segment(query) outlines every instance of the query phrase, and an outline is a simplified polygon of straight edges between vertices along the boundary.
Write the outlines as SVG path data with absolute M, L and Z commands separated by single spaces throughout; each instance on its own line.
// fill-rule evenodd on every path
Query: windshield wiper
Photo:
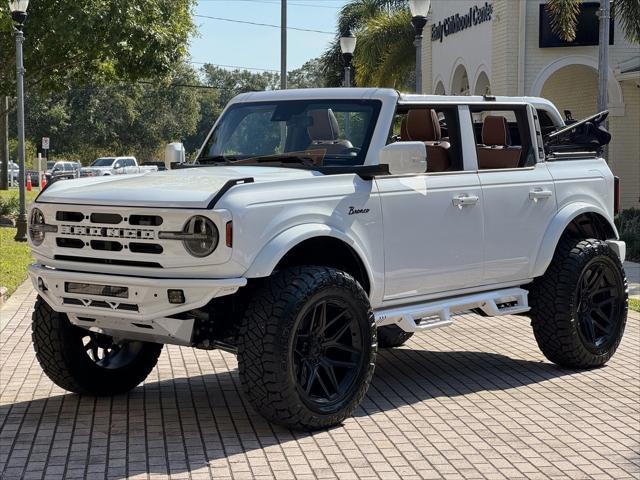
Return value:
M 215 156 L 206 156 L 198 158 L 197 161 L 200 164 L 206 165 L 210 164 L 214 164 L 214 165 L 218 164 L 231 165 L 233 161 L 238 160 L 234 157 L 227 156 L 221 155 Z
M 236 165 L 265 164 L 269 163 L 284 164 L 294 163 L 309 167 L 319 167 L 322 163 L 322 157 L 315 155 L 298 155 L 283 154 L 279 155 L 273 155 L 259 156 L 236 161 L 233 163 Z

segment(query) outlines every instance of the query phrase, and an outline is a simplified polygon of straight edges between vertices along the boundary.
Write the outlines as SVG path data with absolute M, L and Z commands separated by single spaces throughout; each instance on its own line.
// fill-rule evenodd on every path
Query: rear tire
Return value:
M 415 334 L 411 332 L 406 332 L 396 325 L 386 325 L 388 326 L 379 327 L 377 332 L 379 348 L 393 348 L 402 346 Z
M 55 384 L 66 390 L 74 393 L 101 396 L 109 396 L 127 392 L 139 385 L 155 367 L 163 345 L 143 342 L 125 342 L 115 343 L 112 337 L 91 332 L 72 325 L 65 314 L 55 312 L 42 298 L 38 297 L 32 319 L 32 339 L 37 359 L 45 373 Z
M 376 328 L 368 297 L 362 288 L 350 275 L 334 269 L 322 267 L 296 267 L 281 271 L 270 278 L 254 294 L 245 313 L 239 335 L 238 356 L 240 379 L 245 394 L 255 409 L 270 421 L 291 428 L 309 430 L 324 428 L 339 424 L 357 408 L 369 387 L 374 369 L 376 353 Z
M 581 240 L 567 238 L 562 240 L 546 273 L 533 283 L 530 293 L 532 327 L 539 347 L 547 359 L 563 367 L 576 368 L 591 368 L 603 365 L 613 356 L 621 341 L 626 323 L 628 304 L 628 286 L 620 259 L 606 243 L 597 239 Z

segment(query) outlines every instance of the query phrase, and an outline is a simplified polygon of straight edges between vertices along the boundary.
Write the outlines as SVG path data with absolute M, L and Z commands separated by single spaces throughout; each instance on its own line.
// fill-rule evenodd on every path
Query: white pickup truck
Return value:
M 313 429 L 338 424 L 359 405 L 373 376 L 377 348 L 400 347 L 412 334 L 452 324 L 455 313 L 472 310 L 486 316 L 530 315 L 536 340 L 547 359 L 567 368 L 592 368 L 608 362 L 621 341 L 627 316 L 627 283 L 622 266 L 626 251 L 613 222 L 618 184 L 600 153 L 611 137 L 599 126 L 606 112 L 567 128 L 554 105 L 541 98 L 419 96 L 383 89 L 312 89 L 241 94 L 233 100 L 216 123 L 193 165 L 155 174 L 91 178 L 53 184 L 38 197 L 30 212 L 30 244 L 37 262 L 29 271 L 39 295 L 33 317 L 33 341 L 39 362 L 49 377 L 62 388 L 82 394 L 111 395 L 135 388 L 154 367 L 164 343 L 237 353 L 240 378 L 249 401 L 265 418 L 294 428 Z
M 104 157 L 96 159 L 89 167 L 81 168 L 80 173 L 82 177 L 98 176 L 125 175 L 154 172 L 159 170 L 157 166 L 139 166 L 136 157 Z

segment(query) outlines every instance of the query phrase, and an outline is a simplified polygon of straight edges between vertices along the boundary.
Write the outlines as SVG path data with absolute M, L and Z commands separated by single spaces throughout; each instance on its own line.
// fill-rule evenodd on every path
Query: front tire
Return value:
M 360 403 L 369 387 L 374 369 L 377 345 L 375 323 L 367 295 L 353 277 L 343 272 L 323 267 L 295 267 L 276 274 L 267 280 L 254 294 L 243 319 L 238 342 L 238 355 L 240 378 L 245 394 L 255 409 L 271 422 L 298 429 L 311 430 L 337 425 L 347 418 Z
M 66 390 L 74 393 L 101 396 L 110 396 L 130 391 L 143 381 L 155 366 L 164 345 L 141 342 L 122 342 L 116 343 L 112 337 L 91 332 L 72 325 L 66 315 L 54 311 L 42 298 L 38 297 L 32 319 L 32 339 L 37 359 L 45 373 L 55 384 Z
M 549 360 L 561 366 L 571 368 L 591 368 L 603 365 L 613 356 L 621 341 L 626 323 L 628 304 L 628 286 L 620 259 L 606 243 L 597 239 L 581 240 L 567 238 L 562 240 L 546 273 L 533 283 L 530 293 L 532 326 L 539 348 Z

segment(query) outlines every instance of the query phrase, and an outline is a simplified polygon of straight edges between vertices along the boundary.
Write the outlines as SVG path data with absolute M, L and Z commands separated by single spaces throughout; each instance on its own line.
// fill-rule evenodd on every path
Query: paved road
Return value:
M 640 316 L 632 313 L 621 348 L 607 367 L 587 372 L 564 370 L 547 363 L 537 349 L 527 319 L 518 316 L 487 319 L 471 315 L 458 317 L 455 326 L 420 336 L 401 349 L 380 353 L 374 382 L 360 410 L 341 427 L 312 434 L 288 431 L 268 424 L 254 413 L 240 394 L 236 359 L 230 354 L 168 347 L 148 381 L 128 395 L 101 399 L 71 395 L 54 386 L 40 371 L 30 345 L 29 316 L 35 293 L 24 285 L 3 310 L 0 356 L 0 478 L 139 478 L 276 478 L 280 479 L 351 478 L 411 479 L 428 478 L 546 479 L 551 478 L 640 478 Z

